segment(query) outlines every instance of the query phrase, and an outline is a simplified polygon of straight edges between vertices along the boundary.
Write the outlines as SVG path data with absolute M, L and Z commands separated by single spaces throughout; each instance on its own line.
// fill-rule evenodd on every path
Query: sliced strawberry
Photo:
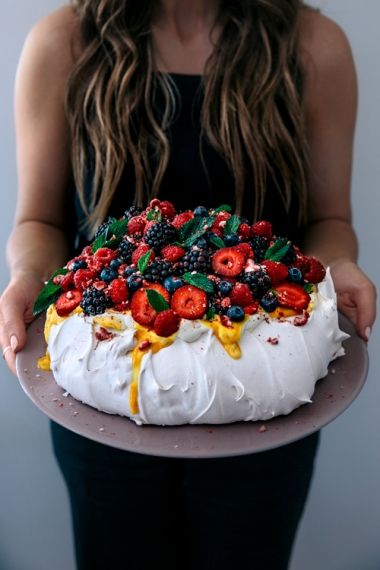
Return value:
M 186 211 L 176 215 L 173 220 L 172 223 L 173 226 L 178 229 L 183 225 L 189 221 L 190 219 L 194 218 L 194 213 L 191 211 Z
M 288 276 L 288 268 L 284 263 L 268 260 L 261 261 L 261 265 L 265 267 L 270 277 L 271 277 L 272 285 L 278 284 L 286 280 Z
M 72 311 L 78 307 L 81 301 L 82 297 L 82 293 L 77 290 L 72 290 L 61 294 L 55 303 L 55 308 L 59 316 L 63 317 L 69 315 Z
M 83 290 L 90 286 L 93 282 L 96 276 L 96 272 L 95 272 L 90 269 L 79 269 L 74 273 L 73 279 L 76 289 Z
M 163 337 L 168 337 L 175 333 L 178 329 L 180 324 L 180 318 L 173 310 L 169 309 L 161 312 L 156 317 L 153 325 L 153 329 L 156 334 Z
M 133 319 L 138 323 L 143 326 L 149 327 L 152 326 L 157 315 L 157 313 L 150 304 L 145 289 L 138 289 L 133 295 L 131 302 L 131 311 Z
M 168 261 L 173 262 L 173 263 L 177 261 L 186 254 L 185 250 L 181 247 L 173 245 L 166 245 L 161 251 L 161 253 L 162 257 Z
M 305 291 L 303 287 L 295 283 L 290 283 L 286 282 L 278 285 L 274 289 L 277 294 L 279 305 L 296 310 L 297 311 L 301 311 L 307 308 L 309 304 L 310 300 L 309 294 Z
M 311 283 L 317 283 L 321 282 L 325 278 L 326 270 L 317 258 L 313 256 L 306 256 L 306 267 L 302 272 L 304 280 Z
M 204 316 L 208 307 L 208 303 L 207 294 L 202 290 L 191 285 L 186 285 L 181 287 L 175 291 L 172 297 L 171 304 L 172 310 L 179 316 L 191 320 L 198 319 Z
M 132 256 L 132 264 L 137 265 L 140 258 L 149 251 L 151 250 L 150 246 L 146 243 L 142 243 L 133 251 Z M 154 252 L 152 250 L 150 258 L 150 262 L 154 260 L 155 256 Z
M 230 295 L 231 305 L 239 305 L 243 307 L 249 306 L 254 302 L 253 295 L 248 285 L 243 283 L 238 282 L 234 285 Z
M 159 209 L 164 217 L 172 221 L 175 216 L 176 212 L 174 207 L 172 203 L 168 201 L 161 201 L 158 206 Z
M 218 274 L 223 276 L 232 277 L 236 276 L 241 273 L 244 267 L 246 260 L 245 254 L 240 251 L 235 247 L 229 248 L 223 248 L 215 252 L 215 253 L 212 257 L 212 265 L 214 272 Z
M 129 235 L 133 235 L 138 234 L 142 235 L 146 224 L 146 220 L 143 216 L 139 215 L 131 218 L 128 223 L 127 230 Z
M 248 225 L 250 224 L 242 223 L 239 227 L 237 232 L 239 236 L 243 239 L 249 239 L 249 238 L 251 235 L 251 227 Z
M 128 287 L 125 280 L 120 278 L 112 280 L 107 289 L 107 294 L 114 304 L 118 304 L 127 300 L 129 294 Z
M 265 238 L 269 240 L 271 240 L 273 235 L 272 226 L 270 222 L 262 220 L 257 222 L 253 224 L 251 228 L 251 232 L 253 236 L 260 236 Z

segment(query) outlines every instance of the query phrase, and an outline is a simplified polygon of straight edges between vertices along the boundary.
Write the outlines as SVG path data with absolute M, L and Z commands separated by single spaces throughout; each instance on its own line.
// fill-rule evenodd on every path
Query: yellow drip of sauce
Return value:
M 46 354 L 38 359 L 37 364 L 38 368 L 44 371 L 51 371 L 51 365 L 50 356 L 48 352 L 46 352 Z
M 245 317 L 244 321 L 238 322 L 231 322 L 231 326 L 227 326 L 223 325 L 219 315 L 216 315 L 212 321 L 202 321 L 203 324 L 211 329 L 228 354 L 234 359 L 239 359 L 241 356 L 241 349 L 238 343 L 241 337 L 245 322 L 249 319 Z
M 98 325 L 106 329 L 116 330 L 117 331 L 121 331 L 125 329 L 125 327 L 123 323 L 120 319 L 115 316 L 111 315 L 107 315 L 109 316 L 94 317 L 93 321 L 93 325 L 94 324 Z

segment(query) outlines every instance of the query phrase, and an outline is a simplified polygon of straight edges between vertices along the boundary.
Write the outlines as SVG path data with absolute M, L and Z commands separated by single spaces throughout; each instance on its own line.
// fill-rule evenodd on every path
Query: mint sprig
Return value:
M 147 289 L 146 292 L 149 304 L 150 304 L 155 311 L 159 313 L 160 312 L 167 310 L 170 308 L 166 300 L 165 299 L 160 293 L 153 289 Z
M 142 275 L 146 270 L 148 265 L 152 254 L 152 250 L 150 250 L 147 252 L 139 258 L 138 263 L 138 268 Z
M 187 272 L 182 277 L 182 279 L 191 285 L 203 290 L 207 293 L 214 293 L 214 283 L 203 274 L 199 273 Z
M 61 268 L 56 270 L 46 284 L 41 290 L 36 299 L 33 308 L 33 315 L 36 316 L 47 309 L 50 305 L 56 301 L 62 292 L 61 285 L 53 283 L 53 279 L 58 275 L 65 275 L 69 272 L 67 268 Z
M 239 227 L 241 222 L 239 216 L 235 215 L 232 215 L 227 221 L 224 228 L 224 235 L 236 233 Z
M 214 213 L 218 213 L 222 211 L 232 212 L 231 211 L 231 206 L 224 204 L 223 204 L 214 210 Z
M 273 261 L 281 261 L 288 251 L 291 244 L 287 240 L 286 238 L 277 238 L 274 244 L 269 248 L 267 250 L 265 254 L 265 259 Z

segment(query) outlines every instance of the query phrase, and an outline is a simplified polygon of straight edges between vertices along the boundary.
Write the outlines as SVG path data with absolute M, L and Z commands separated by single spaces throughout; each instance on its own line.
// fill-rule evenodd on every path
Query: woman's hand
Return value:
M 355 324 L 357 332 L 364 340 L 368 341 L 376 315 L 376 290 L 374 285 L 370 280 L 360 269 L 355 262 L 348 260 L 338 260 L 331 265 L 331 273 L 337 294 L 338 309 Z
M 16 354 L 24 347 L 26 340 L 26 327 L 33 319 L 33 307 L 35 299 L 43 284 L 39 278 L 29 274 L 27 275 L 21 275 L 13 278 L 1 296 L 0 301 L 0 341 L 4 359 L 12 372 L 16 374 L 16 365 L 15 367 Z

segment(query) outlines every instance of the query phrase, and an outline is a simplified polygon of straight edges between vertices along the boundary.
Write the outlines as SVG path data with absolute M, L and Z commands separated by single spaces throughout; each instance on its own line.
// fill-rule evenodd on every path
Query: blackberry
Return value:
M 271 281 L 270 277 L 264 268 L 260 268 L 255 271 L 246 272 L 239 277 L 239 281 L 248 284 L 253 294 L 256 299 L 260 299 L 266 292 L 271 286 Z
M 145 235 L 145 242 L 155 250 L 160 250 L 163 246 L 168 244 L 176 239 L 177 235 L 177 231 L 175 227 L 171 224 L 166 221 L 160 221 L 151 226 L 148 230 Z
M 107 308 L 111 306 L 111 301 L 108 299 L 103 290 L 99 290 L 94 287 L 90 287 L 83 292 L 83 296 L 80 305 L 86 315 L 95 315 L 104 313 Z
M 295 249 L 293 245 L 291 243 L 287 252 L 283 258 L 282 257 L 281 262 L 289 266 L 295 262 L 297 257 Z
M 220 294 L 216 293 L 217 294 L 209 295 L 209 306 L 213 308 L 214 309 L 216 314 L 220 315 L 225 314 L 226 310 L 227 309 L 222 306 L 222 301 L 223 299 Z
M 250 244 L 254 252 L 254 259 L 255 263 L 260 263 L 264 258 L 267 249 L 269 244 L 267 239 L 261 236 L 254 236 L 249 240 L 249 244 Z
M 166 278 L 170 276 L 172 272 L 172 266 L 168 261 L 158 259 L 149 264 L 144 274 L 144 279 L 148 281 L 155 282 L 163 282 Z
M 195 246 L 188 250 L 186 254 L 182 257 L 178 265 L 178 272 L 181 274 L 188 272 L 194 271 L 206 274 L 210 273 L 211 269 L 211 259 L 210 250 L 207 248 L 200 248 L 199 246 Z
M 132 205 L 131 207 L 124 212 L 124 214 L 127 220 L 128 220 L 133 217 L 139 215 L 143 212 L 143 208 L 139 207 L 135 205 Z
M 127 264 L 131 263 L 131 260 L 132 254 L 135 249 L 135 245 L 129 241 L 125 239 L 124 239 L 119 243 L 118 247 L 119 255 L 117 256 L 121 259 L 123 263 L 127 263 Z
M 99 237 L 102 234 L 107 232 L 109 226 L 115 221 L 113 218 L 110 217 L 105 221 L 98 227 L 94 236 L 95 239 Z M 106 236 L 107 238 L 107 233 Z

